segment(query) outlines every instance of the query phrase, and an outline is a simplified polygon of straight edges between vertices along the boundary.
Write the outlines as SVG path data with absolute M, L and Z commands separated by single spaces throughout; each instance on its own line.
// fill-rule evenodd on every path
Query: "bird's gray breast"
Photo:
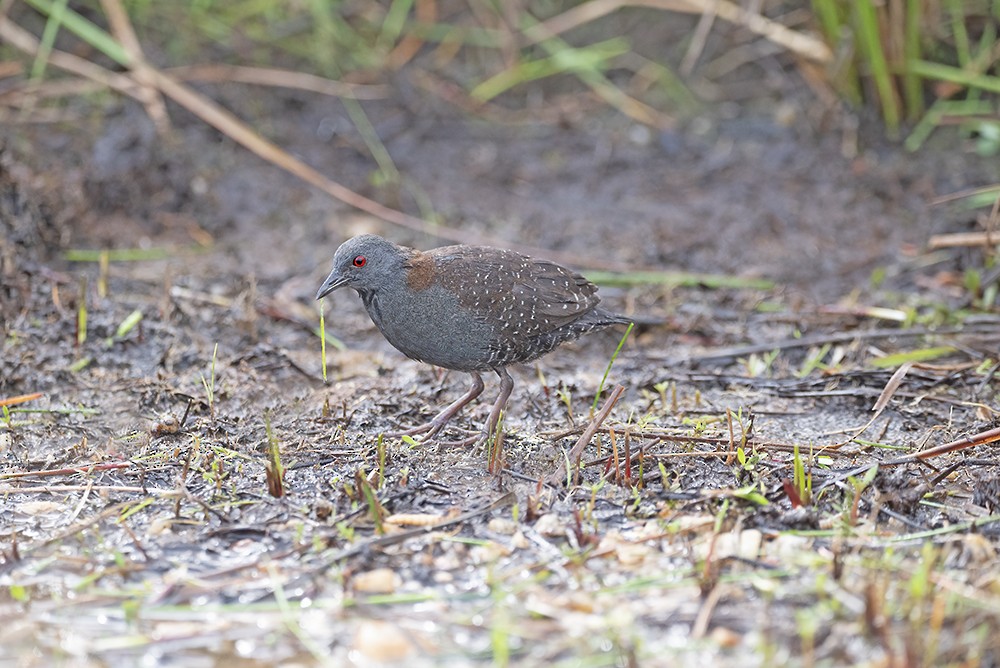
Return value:
M 441 367 L 458 370 L 484 370 L 491 367 L 490 350 L 493 333 L 492 328 L 468 309 L 463 307 L 453 293 L 438 286 L 434 286 L 423 290 L 402 290 L 381 292 L 363 296 L 365 305 L 371 318 L 390 344 L 409 357 Z

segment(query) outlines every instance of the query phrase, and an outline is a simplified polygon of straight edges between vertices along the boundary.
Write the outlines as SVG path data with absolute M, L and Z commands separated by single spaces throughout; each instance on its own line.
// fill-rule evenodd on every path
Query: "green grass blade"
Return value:
M 728 288 L 762 290 L 769 290 L 775 287 L 774 281 L 737 276 L 660 271 L 614 272 L 606 271 L 587 271 L 587 278 L 597 284 L 606 286 L 629 287 L 651 284 L 678 287 L 701 287 L 713 289 Z
M 946 356 L 956 351 L 954 347 L 948 346 L 935 347 L 919 349 L 897 353 L 873 360 L 872 365 L 878 368 L 890 368 L 899 366 L 904 363 L 909 362 L 921 362 L 935 359 Z
M 349 97 L 345 97 L 341 100 L 352 122 L 364 141 L 366 146 L 378 165 L 380 173 L 387 183 L 399 183 L 401 179 L 400 174 L 392 158 L 360 103 L 356 100 Z
M 994 93 L 1000 93 L 1000 77 L 991 76 L 974 72 L 951 66 L 924 60 L 919 60 L 909 64 L 909 69 L 916 74 L 925 78 L 946 81 L 973 88 L 977 88 Z
M 151 248 L 143 249 L 139 248 L 95 250 L 85 249 L 67 249 L 62 256 L 68 261 L 75 262 L 102 262 L 104 258 L 111 262 L 130 262 L 164 260 L 176 258 L 179 254 L 203 252 L 209 249 L 202 246 L 194 246 L 180 249 L 162 248 Z
M 881 104 L 884 121 L 888 131 L 892 134 L 898 132 L 900 117 L 896 94 L 880 35 L 878 17 L 872 0 L 858 0 L 855 4 L 855 12 L 858 40 L 868 61 Z
M 466 46 L 487 49 L 496 49 L 501 47 L 505 41 L 504 33 L 498 30 L 440 23 L 411 22 L 406 25 L 406 33 L 424 41 L 442 44 L 460 44 Z
M 407 18 L 413 5 L 413 0 L 393 0 L 383 20 L 380 33 L 376 41 L 376 47 L 385 52 L 391 50 L 403 32 Z
M 591 409 L 591 414 L 595 414 L 599 399 L 604 389 L 607 378 L 616 359 L 623 347 L 631 332 L 634 327 L 634 323 L 629 323 L 627 328 L 609 362 L 607 366 L 594 399 Z
M 112 346 L 115 340 L 121 340 L 133 329 L 140 323 L 143 317 L 143 313 L 140 309 L 136 309 L 129 314 L 119 325 L 114 336 L 106 338 L 105 345 L 108 347 Z
M 598 73 L 610 67 L 610 61 L 631 51 L 629 44 L 621 38 L 615 38 L 578 49 L 569 48 L 551 53 L 548 58 L 522 61 L 479 84 L 471 91 L 470 96 L 481 101 L 487 101 L 520 84 L 562 73 L 570 72 L 582 77 L 585 72 Z
M 68 0 L 58 0 L 48 17 L 31 70 L 30 79 L 39 81 L 43 76 L 57 35 L 67 8 Z
M 327 358 L 326 339 L 325 316 L 323 305 L 323 297 L 319 301 L 319 315 L 320 319 L 319 328 L 319 334 L 321 342 L 321 358 L 322 376 L 325 384 L 327 381 Z
M 63 26 L 78 37 L 121 65 L 126 66 L 130 65 L 130 58 L 122 45 L 118 42 L 107 32 L 71 9 L 67 8 L 61 16 Z M 57 4 L 51 0 L 24 0 L 30 5 L 47 16 L 55 16 L 58 10 Z
M 948 10 L 950 15 L 951 35 L 959 65 L 964 68 L 968 66 L 972 60 L 970 39 L 966 27 L 966 13 L 971 11 L 967 6 L 966 0 L 947 0 Z
M 903 75 L 903 90 L 906 106 L 907 116 L 911 121 L 917 119 L 922 114 L 924 109 L 922 79 L 909 68 L 909 64 L 921 59 L 920 27 L 922 22 L 922 14 L 923 0 L 907 0 L 904 33 L 904 55 L 906 66 Z
M 842 21 L 836 0 L 812 0 L 811 4 L 815 15 L 818 20 L 823 33 L 831 44 L 835 44 L 839 40 L 842 26 Z
M 917 151 L 930 135 L 940 124 L 944 116 L 986 116 L 993 113 L 993 103 L 987 100 L 954 100 L 938 99 L 928 110 L 915 126 L 904 142 L 904 147 L 910 151 Z

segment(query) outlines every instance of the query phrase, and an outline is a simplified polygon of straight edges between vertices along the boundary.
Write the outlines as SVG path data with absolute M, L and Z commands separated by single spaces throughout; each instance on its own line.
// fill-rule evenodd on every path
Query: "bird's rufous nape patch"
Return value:
M 417 252 L 409 262 L 406 279 L 408 287 L 415 291 L 421 291 L 430 287 L 434 281 L 435 271 L 435 265 L 433 259 L 426 254 Z

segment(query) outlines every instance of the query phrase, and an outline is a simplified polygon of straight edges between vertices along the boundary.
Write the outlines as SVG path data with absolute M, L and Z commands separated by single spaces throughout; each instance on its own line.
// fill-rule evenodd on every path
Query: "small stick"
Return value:
M 875 462 L 844 472 L 833 475 L 819 486 L 817 491 L 851 477 L 863 474 L 876 466 L 880 468 L 920 462 L 939 456 L 968 448 L 1000 441 L 1000 428 L 995 428 L 898 458 L 883 462 Z
M 43 396 L 43 393 L 39 392 L 34 393 L 4 398 L 0 398 L 0 407 L 5 406 L 11 406 L 37 399 Z
M 618 384 L 611 393 L 599 412 L 589 424 L 577 442 L 556 469 L 547 479 L 550 484 L 559 485 L 563 483 L 567 472 L 566 467 L 566 461 L 577 462 L 581 456 L 583 450 L 598 430 L 626 388 Z
M 27 471 L 7 473 L 0 474 L 0 480 L 10 480 L 31 477 L 39 477 L 65 475 L 90 474 L 92 472 L 128 468 L 135 464 L 130 461 L 124 462 L 97 463 L 59 469 L 51 469 L 35 471 Z
M 18 487 L 14 486 L 0 486 L 0 495 L 5 496 L 17 494 L 59 494 L 73 492 L 85 492 L 89 491 L 103 493 L 147 493 L 154 496 L 161 496 L 167 498 L 175 497 L 178 493 L 176 489 L 168 489 L 133 486 L 103 485 L 84 485 L 42 485 Z

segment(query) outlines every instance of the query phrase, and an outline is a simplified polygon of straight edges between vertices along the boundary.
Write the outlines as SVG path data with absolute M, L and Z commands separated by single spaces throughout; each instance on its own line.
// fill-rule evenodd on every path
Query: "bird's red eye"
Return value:
M 365 266 L 367 260 L 365 256 L 359 255 L 354 258 L 353 263 L 354 266 L 359 268 Z

